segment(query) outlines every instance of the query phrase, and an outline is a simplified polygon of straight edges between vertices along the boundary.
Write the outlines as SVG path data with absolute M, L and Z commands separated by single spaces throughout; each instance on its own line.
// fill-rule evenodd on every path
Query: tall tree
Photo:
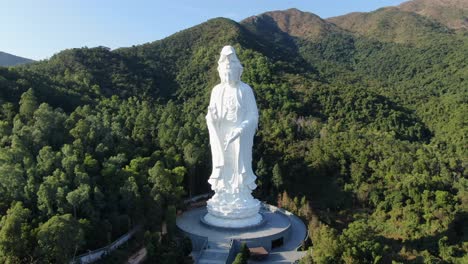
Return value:
M 272 182 L 277 191 L 279 192 L 283 185 L 283 177 L 281 169 L 279 165 L 280 164 L 275 164 L 272 171 Z
M 86 184 L 82 184 L 76 189 L 72 191 L 67 194 L 66 199 L 68 203 L 72 205 L 75 219 L 77 216 L 77 209 L 90 199 L 90 186 Z
M 31 88 L 21 95 L 21 98 L 19 102 L 20 107 L 19 110 L 19 115 L 24 119 L 22 120 L 28 121 L 32 120 L 33 114 L 38 107 L 38 104 L 37 99 L 32 88 Z
M 84 233 L 78 221 L 71 214 L 67 214 L 63 215 L 57 215 L 52 217 L 38 228 L 37 236 L 39 249 L 45 261 L 56 263 L 66 263 L 75 256 L 80 247 L 85 244 Z
M 2 218 L 0 222 L 0 262 L 7 264 L 32 262 L 33 240 L 32 228 L 29 223 L 32 216 L 31 211 L 23 206 L 22 202 L 17 202 L 7 211 L 7 215 Z

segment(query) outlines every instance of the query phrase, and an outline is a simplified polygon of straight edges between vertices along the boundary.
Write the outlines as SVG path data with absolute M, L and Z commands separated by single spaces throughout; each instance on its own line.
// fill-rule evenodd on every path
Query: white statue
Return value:
M 222 49 L 218 65 L 218 71 L 222 82 L 213 88 L 206 118 L 209 132 L 213 167 L 212 173 L 208 181 L 216 194 L 207 203 L 208 214 L 204 217 L 205 221 L 213 225 L 225 227 L 243 227 L 255 225 L 262 221 L 262 216 L 258 213 L 260 206 L 260 202 L 252 197 L 251 193 L 256 187 L 255 181 L 256 177 L 252 169 L 252 153 L 253 139 L 258 123 L 258 112 L 253 92 L 250 86 L 239 80 L 243 69 L 233 47 L 226 46 Z

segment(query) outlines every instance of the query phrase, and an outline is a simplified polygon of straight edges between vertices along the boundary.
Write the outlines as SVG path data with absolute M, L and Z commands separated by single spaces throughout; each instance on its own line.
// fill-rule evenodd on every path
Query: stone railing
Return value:
M 232 239 L 230 243 L 229 253 L 227 258 L 226 263 L 228 264 L 232 263 L 235 259 L 240 249 L 240 242 L 237 240 L 236 239 Z
M 123 235 L 116 240 L 110 244 L 106 246 L 75 257 L 74 258 L 70 263 L 71 264 L 83 264 L 92 263 L 100 259 L 104 256 L 107 255 L 119 247 L 133 237 L 133 235 L 141 229 L 141 226 L 137 226 L 131 230 L 127 233 Z

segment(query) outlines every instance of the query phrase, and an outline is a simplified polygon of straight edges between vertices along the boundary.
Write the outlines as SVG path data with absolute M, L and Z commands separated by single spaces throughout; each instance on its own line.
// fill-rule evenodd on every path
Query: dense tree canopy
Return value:
M 320 34 L 311 36 L 289 35 L 264 16 L 238 23 L 225 19 L 214 19 L 156 42 L 112 51 L 104 47 L 73 49 L 60 52 L 48 60 L 13 68 L 0 68 L 0 250 L 0 262 L 10 263 L 39 262 L 65 262 L 80 253 L 103 246 L 138 224 L 146 226 L 145 244 L 155 259 L 163 255 L 166 262 L 185 257 L 169 249 L 184 243 L 157 235 L 164 222 L 173 233 L 175 212 L 183 207 L 182 199 L 210 191 L 206 181 L 211 169 L 208 137 L 204 118 L 211 88 L 218 82 L 216 63 L 221 46 L 230 44 L 235 46 L 244 68 L 243 80 L 253 86 L 260 112 L 259 129 L 255 137 L 254 166 L 259 186 L 255 193 L 260 199 L 286 207 L 308 221 L 313 251 L 303 260 L 317 263 L 338 263 L 423 262 L 462 263 L 466 258 L 468 186 L 466 167 L 468 127 L 466 121 L 468 90 L 468 39 L 466 34 L 440 30 L 441 25 L 425 24 L 423 34 L 428 34 L 421 43 L 395 41 L 351 33 L 330 25 Z

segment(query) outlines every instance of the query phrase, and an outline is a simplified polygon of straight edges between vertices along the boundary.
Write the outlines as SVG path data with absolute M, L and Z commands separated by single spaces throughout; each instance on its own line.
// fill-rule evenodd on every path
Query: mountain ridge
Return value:
M 437 21 L 452 29 L 461 30 L 468 30 L 468 1 L 460 0 L 413 0 L 402 3 L 397 7 L 403 11 L 407 11 L 416 13 L 426 17 L 428 17 Z
M 266 12 L 259 15 L 249 17 L 241 21 L 240 24 L 254 24 L 258 23 L 262 20 L 270 20 L 269 23 L 275 23 L 279 30 L 294 37 L 303 37 L 311 39 L 316 39 L 331 31 L 341 31 L 335 25 L 328 22 L 317 15 L 309 12 L 305 12 L 295 8 L 284 10 L 279 10 Z
M 34 60 L 18 56 L 8 53 L 0 51 L 0 66 L 4 66 L 9 67 L 7 66 L 12 66 L 34 62 Z
M 328 18 L 327 21 L 333 23 L 339 27 L 358 35 L 362 36 L 371 37 L 377 40 L 381 41 L 401 43 L 422 43 L 428 39 L 434 38 L 434 35 L 444 35 L 451 34 L 452 30 L 444 25 L 432 19 L 413 12 L 403 11 L 396 7 L 384 7 L 371 12 L 358 12 L 336 17 Z

